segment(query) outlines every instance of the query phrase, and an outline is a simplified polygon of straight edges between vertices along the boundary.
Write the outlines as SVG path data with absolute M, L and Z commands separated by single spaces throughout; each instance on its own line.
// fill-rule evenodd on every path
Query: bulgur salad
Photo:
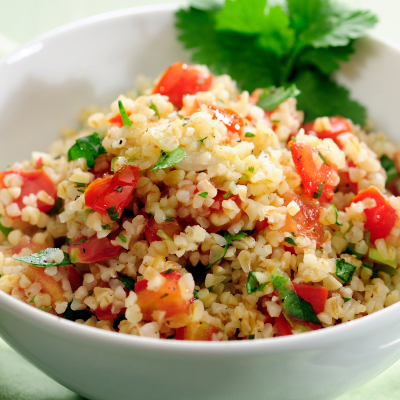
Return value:
M 64 129 L 61 138 L 52 144 L 48 153 L 33 152 L 31 160 L 15 163 L 0 173 L 0 289 L 31 306 L 84 325 L 140 336 L 184 340 L 232 340 L 255 339 L 289 335 L 328 327 L 363 317 L 400 301 L 400 277 L 397 271 L 400 254 L 400 200 L 397 196 L 399 149 L 382 134 L 363 128 L 340 116 L 321 117 L 304 124 L 302 111 L 296 109 L 296 87 L 239 93 L 234 81 L 227 75 L 213 76 L 206 67 L 178 62 L 169 67 L 153 85 L 142 80 L 139 92 L 133 91 L 119 96 L 108 109 L 87 109 L 80 114 L 81 130 Z

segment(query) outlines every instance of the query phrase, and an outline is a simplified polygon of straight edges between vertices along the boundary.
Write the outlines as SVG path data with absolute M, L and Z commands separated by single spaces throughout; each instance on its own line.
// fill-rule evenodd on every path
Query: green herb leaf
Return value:
M 77 182 L 73 182 L 77 185 L 75 186 L 82 187 L 86 187 L 86 183 Z
M 47 312 L 49 312 L 52 308 L 52 306 L 47 306 L 49 307 L 41 307 L 40 310 Z
M 162 230 L 159 230 L 156 232 L 157 236 L 158 236 L 163 239 L 166 240 L 172 241 L 173 239 Z
M 81 240 L 75 243 L 75 245 L 79 245 L 87 241 L 89 239 L 86 237 Z
M 149 108 L 154 111 L 156 117 L 157 116 L 159 120 L 160 118 L 160 117 L 157 106 L 153 103 L 153 100 L 150 100 L 150 104 Z
M 333 203 L 332 205 L 333 209 L 334 209 L 336 221 L 335 224 L 339 226 L 340 226 L 344 225 L 338 220 L 338 212 L 337 208 Z
M 118 273 L 118 276 L 120 280 L 125 286 L 128 290 L 133 291 L 134 291 L 135 285 L 135 281 L 131 277 Z
M 318 192 L 314 192 L 313 195 L 313 196 L 315 199 L 319 199 L 321 196 L 323 188 L 323 184 L 321 182 L 318 187 Z
M 194 296 L 197 300 L 198 298 L 198 290 L 194 289 Z
M 294 246 L 297 246 L 296 242 L 292 239 L 294 238 L 288 237 L 287 236 L 284 240 L 285 242 Z
M 385 155 L 383 155 L 380 160 L 382 166 L 385 170 L 387 175 L 386 186 L 395 178 L 399 175 L 396 169 L 395 162 Z
M 367 246 L 369 247 L 371 238 L 371 234 L 370 230 L 365 230 L 364 236 L 364 240 Z
M 80 193 L 84 193 L 86 192 L 82 189 L 77 189 Z
M 325 165 L 330 166 L 330 165 L 327 161 L 325 157 L 319 152 L 318 153 L 318 154 L 321 159 L 324 163 Z
M 111 226 L 107 224 L 108 225 L 101 225 L 102 229 L 105 230 L 112 231 L 112 227 Z
M 204 141 L 205 140 L 209 137 L 207 136 L 199 140 L 198 141 L 198 142 L 203 143 Z
M 351 298 L 343 298 L 345 302 L 347 302 L 351 300 Z
M 57 197 L 57 199 L 53 208 L 48 211 L 47 214 L 52 217 L 56 217 L 59 214 L 63 204 L 63 200 L 59 197 Z
M 186 121 L 188 122 L 184 122 L 182 125 L 182 127 L 184 127 L 192 121 Z M 202 142 L 205 138 L 201 140 Z
M 255 339 L 255 335 L 253 334 L 251 335 L 250 336 L 249 334 L 248 339 L 251 340 Z
M 169 153 L 161 152 L 161 155 L 154 166 L 151 171 L 154 171 L 169 168 L 177 164 L 184 159 L 187 155 L 183 148 L 179 147 L 173 151 Z
M 277 108 L 280 104 L 289 98 L 298 96 L 300 93 L 295 84 L 293 84 L 286 88 L 282 87 L 277 88 L 274 86 L 264 90 L 261 94 L 259 99 L 257 105 L 262 108 L 266 111 L 272 111 Z
M 175 271 L 174 269 L 168 269 L 164 274 L 164 276 L 169 274 Z
M 256 277 L 256 273 L 254 271 L 250 271 L 248 277 L 246 284 L 246 288 L 247 292 L 249 295 L 255 292 L 256 291 L 262 291 L 264 288 L 268 283 L 269 282 L 266 282 L 262 284 L 259 283 Z
M 277 290 L 279 290 L 289 282 L 289 279 L 283 276 L 277 275 L 275 272 L 271 277 L 274 289 Z
M 378 275 L 376 270 L 372 267 L 369 265 L 365 263 L 362 263 L 362 266 L 373 271 L 372 274 L 372 278 L 379 278 L 379 275 Z
M 117 221 L 119 218 L 120 217 L 118 212 L 115 212 L 116 208 L 117 207 L 113 206 L 108 208 L 107 207 L 106 211 L 112 221 Z
M 257 136 L 255 134 L 250 132 L 246 132 L 245 135 L 245 137 L 249 138 Z
M 95 164 L 95 160 L 99 155 L 107 153 L 102 145 L 102 140 L 96 132 L 91 135 L 77 139 L 75 144 L 68 150 L 68 161 L 75 160 L 79 158 L 86 158 L 88 168 L 92 168 Z
M 124 126 L 132 126 L 132 123 L 128 115 L 127 114 L 122 102 L 120 101 L 118 101 L 118 104 L 120 113 L 122 120 Z
M 222 197 L 225 199 L 228 199 L 232 196 L 232 192 L 230 191 L 226 192 Z
M 67 307 L 64 313 L 63 314 L 62 318 L 67 319 L 73 321 L 75 321 L 79 319 L 86 321 L 93 316 L 93 312 L 92 314 L 89 310 L 72 310 L 71 307 L 72 302 L 69 302 Z
M 49 254 L 53 253 L 59 250 L 58 248 L 48 248 L 36 253 L 27 256 L 15 258 L 17 260 L 22 261 L 25 263 L 37 266 L 47 267 L 65 265 L 70 265 L 71 263 L 70 259 L 68 254 L 64 252 L 64 256 L 63 260 L 59 263 L 51 262 L 46 261 Z
M 336 274 L 339 279 L 346 283 L 350 282 L 357 267 L 340 259 L 336 259 Z
M 254 172 L 255 168 L 254 166 L 250 166 L 252 167 L 248 167 L 248 171 L 250 172 Z
M 4 227 L 0 222 L 0 230 L 7 238 L 9 234 L 9 233 L 14 230 L 11 228 Z
M 119 234 L 118 237 L 123 243 L 126 243 L 127 242 L 127 238 L 122 234 Z
M 205 198 L 207 198 L 208 194 L 208 192 L 201 192 L 203 193 L 198 193 L 199 196 Z
M 222 31 L 231 31 L 246 34 L 256 34 L 261 32 L 265 23 L 265 17 L 264 12 L 266 5 L 266 0 L 248 0 L 244 1 L 226 0 L 224 8 L 216 14 L 217 30 Z

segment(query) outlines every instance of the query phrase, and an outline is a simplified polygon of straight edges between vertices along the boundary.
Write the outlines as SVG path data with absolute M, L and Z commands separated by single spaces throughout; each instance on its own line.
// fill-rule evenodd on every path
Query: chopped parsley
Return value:
M 161 151 L 161 155 L 154 166 L 151 171 L 155 171 L 163 169 L 169 168 L 177 164 L 184 159 L 187 155 L 183 148 L 179 147 L 173 151 L 169 153 L 167 153 L 163 151 Z
M 191 122 L 190 120 L 188 121 L 183 123 L 182 126 L 183 127 L 184 127 Z M 206 138 L 202 139 L 203 140 Z
M 119 234 L 118 237 L 123 243 L 126 243 L 127 242 L 127 238 L 122 234 Z
M 81 319 L 85 321 L 89 319 L 89 318 L 94 315 L 88 310 L 72 310 L 71 307 L 71 303 L 73 302 L 69 302 L 67 307 L 64 313 L 63 314 L 62 318 L 67 319 L 73 321 L 77 321 L 75 320 Z
M 394 178 L 398 177 L 398 173 L 396 169 L 395 162 L 385 155 L 383 155 L 380 160 L 382 166 L 385 170 L 386 171 L 387 179 L 385 184 L 386 186 L 392 182 Z
M 245 137 L 249 138 L 257 136 L 255 134 L 250 132 L 246 132 L 245 135 Z
M 232 196 L 232 192 L 230 191 L 226 192 L 222 197 L 225 199 L 228 199 Z
M 325 157 L 319 152 L 318 151 L 318 155 L 321 159 L 325 165 L 330 166 L 330 165 L 327 161 Z
M 284 240 L 285 242 L 294 246 L 298 246 L 297 245 L 293 238 L 289 237 L 286 237 Z
M 154 111 L 156 118 L 157 116 L 159 120 L 160 118 L 160 117 L 157 106 L 153 103 L 153 100 L 150 100 L 150 104 L 149 108 Z
M 248 167 L 248 171 L 250 172 L 254 172 L 255 168 L 254 166 L 250 166 L 252 167 Z
M 335 224 L 339 226 L 342 226 L 343 225 L 342 222 L 341 223 L 338 219 L 338 214 L 337 207 L 333 204 L 332 203 L 333 210 L 334 208 L 335 216 L 335 220 L 336 218 Z
M 86 183 L 77 182 L 73 182 L 77 185 L 75 186 L 82 187 L 86 187 Z
M 196 299 L 200 299 L 198 297 L 198 290 L 194 289 L 194 293 L 193 294 Z
M 101 225 L 101 226 L 103 230 L 107 230 L 112 231 L 112 227 L 111 226 L 107 224 L 108 225 Z
M 9 234 L 9 233 L 14 230 L 11 228 L 4 227 L 0 222 L 0 230 L 7 238 Z
M 79 192 L 84 193 L 86 192 L 82 189 L 77 189 Z
M 114 206 L 107 208 L 106 211 L 108 215 L 112 221 L 117 221 L 119 218 L 120 217 L 118 212 L 115 212 L 116 208 L 117 207 Z
M 246 284 L 246 288 L 247 292 L 249 295 L 255 292 L 256 291 L 262 291 L 264 288 L 268 283 L 269 282 L 266 282 L 262 284 L 259 283 L 256 277 L 256 273 L 254 271 L 250 271 L 248 277 Z
M 286 88 L 282 87 L 278 87 L 272 86 L 266 89 L 262 92 L 258 101 L 257 105 L 262 108 L 266 111 L 272 111 L 278 107 L 282 103 L 286 100 L 291 97 L 296 97 L 301 93 L 298 89 L 295 84 L 293 84 Z
M 34 303 L 35 297 L 37 296 L 35 296 L 28 302 L 30 303 Z
M 87 168 L 91 168 L 95 165 L 95 160 L 99 155 L 107 153 L 102 144 L 102 140 L 96 132 L 91 135 L 77 139 L 75 143 L 68 151 L 68 161 L 75 160 L 79 158 L 85 158 L 87 163 Z
M 175 271 L 174 269 L 168 269 L 165 273 L 164 271 L 164 276 L 169 274 Z
M 87 241 L 89 239 L 86 237 L 81 240 L 75 243 L 74 245 L 79 245 Z
M 120 113 L 122 120 L 124 126 L 132 126 L 132 123 L 124 107 L 122 102 L 120 101 L 118 101 L 118 104 Z
M 255 339 L 255 335 L 253 334 L 252 334 L 248 336 L 248 339 L 251 340 Z
M 118 273 L 118 276 L 120 280 L 128 290 L 133 291 L 134 291 L 135 285 L 135 281 L 131 277 Z
M 207 136 L 199 140 L 198 141 L 198 142 L 203 143 L 204 141 L 205 140 L 209 137 Z
M 347 302 L 351 300 L 351 298 L 343 298 L 345 303 L 346 302 Z
M 292 0 L 277 2 L 270 6 L 266 0 L 229 0 L 225 1 L 197 1 L 187 8 L 181 9 L 176 13 L 178 36 L 184 47 L 191 50 L 193 62 L 206 65 L 216 74 L 228 74 L 237 82 L 241 89 L 251 92 L 258 87 L 275 87 L 274 98 L 266 95 L 260 98 L 261 104 L 271 110 L 293 93 L 286 94 L 288 90 L 294 91 L 294 84 L 301 93 L 297 97 L 299 110 L 305 110 L 305 122 L 310 121 L 322 115 L 342 115 L 357 124 L 364 125 L 366 118 L 366 108 L 350 98 L 349 91 L 332 80 L 332 73 L 339 68 L 341 62 L 347 61 L 354 50 L 354 40 L 363 36 L 377 23 L 377 17 L 369 11 L 349 9 L 348 5 L 331 0 Z
M 336 274 L 339 279 L 346 283 L 350 282 L 357 267 L 340 259 L 336 259 Z
M 323 188 L 323 183 L 320 183 L 318 186 L 318 192 L 314 192 L 313 195 L 313 196 L 315 199 L 319 199 L 321 196 Z
M 208 192 L 203 192 L 198 194 L 200 197 L 207 198 L 208 194 Z
M 49 312 L 52 308 L 52 306 L 47 306 L 49 307 L 41 307 L 40 310 L 47 312 Z
M 166 220 L 167 221 L 172 221 L 175 219 L 171 217 L 167 217 Z
M 47 258 L 50 254 L 55 252 L 59 250 L 58 248 L 48 248 L 44 249 L 37 253 L 34 253 L 28 256 L 19 257 L 15 259 L 31 265 L 43 267 L 59 266 L 72 264 L 68 254 L 64 252 L 64 256 L 63 260 L 59 263 L 53 262 L 47 262 Z

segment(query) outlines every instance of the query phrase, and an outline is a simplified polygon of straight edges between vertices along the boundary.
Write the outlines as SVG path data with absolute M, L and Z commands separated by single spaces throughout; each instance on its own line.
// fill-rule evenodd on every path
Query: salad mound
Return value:
M 270 338 L 326 328 L 365 316 L 399 301 L 399 276 L 397 270 L 400 253 L 399 149 L 381 134 L 368 131 L 341 116 L 321 116 L 305 124 L 303 112 L 296 109 L 297 87 L 239 92 L 235 82 L 227 75 L 214 76 L 206 67 L 178 62 L 170 66 L 153 84 L 120 96 L 108 108 L 83 111 L 81 130 L 63 129 L 62 138 L 51 145 L 49 153 L 33 152 L 31 160 L 13 164 L 0 174 L 0 289 L 35 308 L 89 326 L 134 335 L 177 340 L 236 340 Z

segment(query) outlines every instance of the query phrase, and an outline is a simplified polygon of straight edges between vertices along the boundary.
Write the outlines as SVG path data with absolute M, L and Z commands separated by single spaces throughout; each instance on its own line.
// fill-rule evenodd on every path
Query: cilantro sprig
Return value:
M 305 111 L 306 122 L 322 115 L 342 115 L 353 120 L 356 124 L 364 124 L 366 116 L 365 107 L 350 99 L 348 90 L 331 80 L 331 74 L 338 69 L 341 62 L 347 61 L 354 50 L 354 40 L 363 36 L 377 23 L 377 17 L 369 11 L 353 10 L 332 0 L 287 0 L 284 6 L 269 6 L 266 0 L 209 0 L 205 2 L 192 1 L 192 7 L 178 10 L 176 25 L 179 31 L 179 39 L 187 49 L 192 50 L 192 61 L 208 65 L 212 71 L 218 74 L 229 73 L 242 89 L 251 91 L 259 87 L 279 87 L 280 95 L 294 84 L 300 91 L 298 98 L 298 107 Z M 277 104 L 278 100 L 265 105 L 270 108 Z
M 88 168 L 92 168 L 95 164 L 95 160 L 99 155 L 107 153 L 102 144 L 102 140 L 96 132 L 91 135 L 77 139 L 75 144 L 68 150 L 68 161 L 75 160 L 79 158 L 86 158 Z
M 177 147 L 173 152 L 167 153 L 163 151 L 161 151 L 161 155 L 154 166 L 151 171 L 155 171 L 163 169 L 169 168 L 177 164 L 184 159 L 187 155 L 183 148 L 179 147 Z
M 64 257 L 62 261 L 58 263 L 56 262 L 47 262 L 47 258 L 50 254 L 55 252 L 59 250 L 58 248 L 48 248 L 36 253 L 32 254 L 28 256 L 26 256 L 15 258 L 17 260 L 22 261 L 25 263 L 41 267 L 46 267 L 67 265 L 71 264 L 71 262 L 68 254 L 64 252 Z

